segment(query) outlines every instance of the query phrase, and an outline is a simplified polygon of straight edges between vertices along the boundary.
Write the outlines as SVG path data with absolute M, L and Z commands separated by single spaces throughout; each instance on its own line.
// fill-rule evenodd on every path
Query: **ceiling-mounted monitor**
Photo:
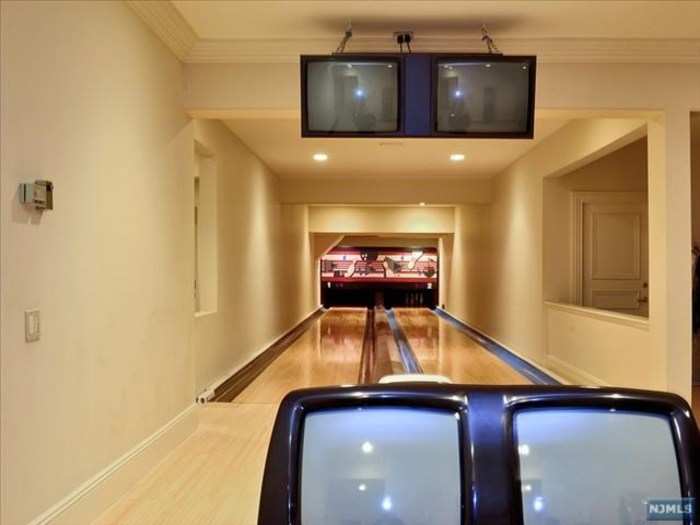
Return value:
M 439 136 L 452 137 L 495 138 L 532 138 L 534 130 L 534 109 L 536 58 L 531 56 L 508 56 L 489 54 L 475 55 L 433 55 L 433 80 L 434 133 Z
M 301 56 L 302 98 L 302 136 L 386 136 L 401 133 L 401 106 L 400 102 L 401 68 L 401 56 L 361 55 L 342 55 L 326 56 Z
M 534 105 L 536 56 L 515 57 L 492 54 L 411 54 L 343 54 L 301 57 L 302 137 L 392 137 L 425 138 L 532 138 L 534 127 Z

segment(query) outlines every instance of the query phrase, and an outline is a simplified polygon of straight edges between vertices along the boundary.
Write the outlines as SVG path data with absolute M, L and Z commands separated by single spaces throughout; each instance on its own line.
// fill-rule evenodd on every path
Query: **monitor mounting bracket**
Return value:
M 482 24 L 481 31 L 482 36 L 481 41 L 485 43 L 488 49 L 488 54 L 497 54 L 502 55 L 502 52 L 498 49 L 485 24 Z
M 334 54 L 340 54 L 344 53 L 346 46 L 353 35 L 352 22 L 348 21 L 343 38 L 342 38 L 337 47 Z

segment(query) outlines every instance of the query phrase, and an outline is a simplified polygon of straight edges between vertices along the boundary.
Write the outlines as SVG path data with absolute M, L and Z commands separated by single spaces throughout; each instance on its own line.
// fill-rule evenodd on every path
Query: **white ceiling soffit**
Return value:
M 352 140 L 333 138 L 302 138 L 300 134 L 300 120 L 296 119 L 244 119 L 223 121 L 274 173 L 283 178 L 293 178 L 388 179 L 428 178 L 477 179 L 488 178 L 498 173 L 530 150 L 539 142 L 565 125 L 569 120 L 535 118 L 535 138 L 530 140 L 478 139 L 413 139 L 407 138 L 393 139 L 367 138 Z M 329 156 L 326 162 L 317 162 L 313 160 L 314 153 L 324 153 Z M 457 162 L 451 161 L 449 156 L 456 153 L 464 155 L 464 160 Z
M 480 25 L 486 22 L 501 51 L 507 54 L 536 54 L 541 62 L 676 63 L 700 63 L 700 2 L 684 1 L 624 1 L 534 0 L 530 1 L 454 0 L 410 1 L 373 0 L 331 1 L 285 0 L 226 1 L 218 0 L 125 0 L 182 61 L 192 63 L 296 63 L 300 54 L 328 54 L 336 48 L 348 20 L 352 20 L 355 35 L 347 47 L 347 52 L 397 51 L 391 35 L 395 29 L 415 30 L 414 51 L 484 52 L 485 48 L 480 39 Z

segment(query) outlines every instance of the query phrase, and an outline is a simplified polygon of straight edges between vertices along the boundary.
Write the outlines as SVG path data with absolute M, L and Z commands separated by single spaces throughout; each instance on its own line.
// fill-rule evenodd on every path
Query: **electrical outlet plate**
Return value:
M 39 310 L 28 310 L 24 312 L 25 324 L 25 342 L 34 342 L 39 340 L 41 335 L 41 331 L 40 314 Z

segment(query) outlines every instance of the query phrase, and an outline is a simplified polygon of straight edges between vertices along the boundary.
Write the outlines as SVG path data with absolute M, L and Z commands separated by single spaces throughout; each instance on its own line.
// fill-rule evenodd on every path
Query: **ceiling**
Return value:
M 301 177 L 372 178 L 408 178 L 412 177 L 487 178 L 498 173 L 532 148 L 540 141 L 566 124 L 567 120 L 539 118 L 535 123 L 535 139 L 529 140 L 475 139 L 383 139 L 301 138 L 299 119 L 246 119 L 225 121 L 226 125 L 280 177 L 289 178 Z M 328 160 L 321 163 L 314 161 L 312 155 L 321 152 L 328 154 Z M 454 152 L 466 155 L 464 161 L 452 162 L 449 158 Z
M 396 50 L 391 34 L 397 30 L 414 30 L 414 51 L 485 51 L 479 28 L 485 22 L 501 51 L 507 54 L 537 54 L 539 62 L 700 63 L 700 1 L 574 0 L 266 0 L 167 0 L 161 1 L 125 0 L 182 61 L 190 63 L 241 63 L 297 62 L 300 54 L 329 53 L 335 49 L 349 20 L 355 33 L 347 47 L 347 52 Z M 248 115 L 225 123 L 280 177 L 391 178 L 487 178 L 498 173 L 568 121 L 560 119 L 536 119 L 535 140 L 325 139 L 301 139 L 299 119 L 292 115 Z M 330 159 L 323 164 L 312 161 L 313 153 L 326 152 Z M 450 162 L 449 154 L 464 153 L 464 162 Z
M 348 20 L 352 22 L 358 36 L 383 36 L 401 28 L 417 31 L 416 45 L 420 45 L 420 37 L 442 35 L 457 37 L 478 36 L 481 23 L 487 23 L 491 31 L 500 38 L 700 38 L 700 4 L 696 2 L 670 1 L 563 1 L 543 0 L 517 1 L 456 1 L 452 0 L 412 1 L 364 0 L 307 1 L 303 0 L 268 1 L 172 0 L 173 4 L 199 37 L 209 39 L 339 38 Z
M 355 31 L 347 51 L 383 51 L 396 49 L 391 33 L 398 30 L 415 30 L 414 51 L 484 51 L 480 30 L 481 24 L 486 24 L 502 52 L 512 54 L 537 54 L 540 62 L 700 62 L 700 2 L 667 0 L 656 1 L 508 0 L 253 0 L 181 0 L 161 1 L 125 0 L 184 62 L 297 62 L 299 54 L 331 53 L 336 47 L 349 20 Z

